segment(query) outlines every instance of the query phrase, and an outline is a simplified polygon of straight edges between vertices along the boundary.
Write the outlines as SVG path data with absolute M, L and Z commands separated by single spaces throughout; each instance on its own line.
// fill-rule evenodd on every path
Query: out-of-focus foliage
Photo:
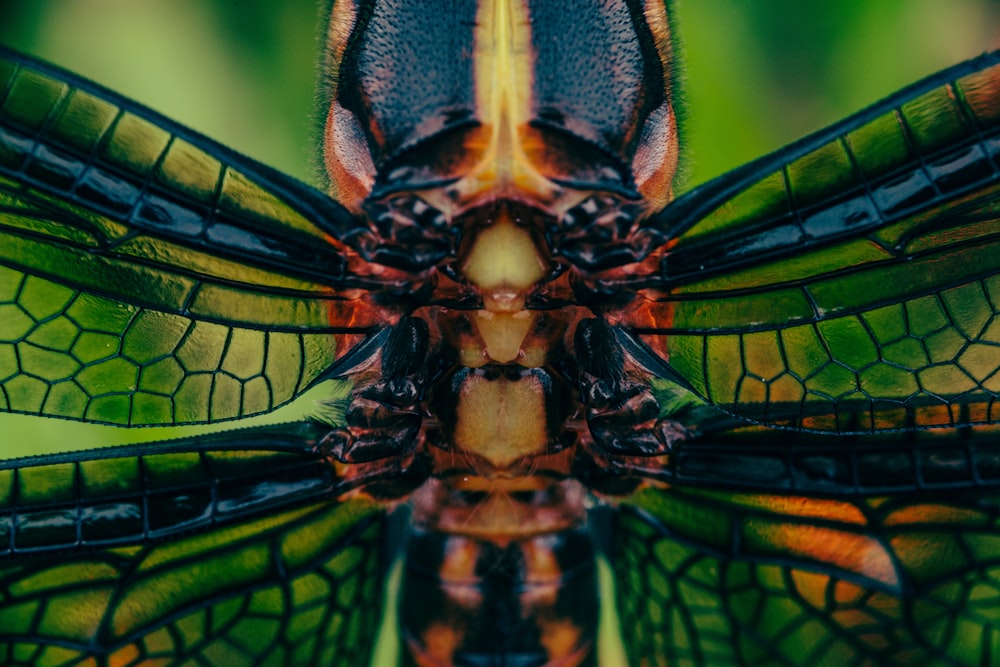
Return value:
M 796 2 L 792 0 L 676 0 L 684 55 L 688 145 L 691 159 L 687 186 L 692 186 L 838 120 L 931 73 L 1000 46 L 1000 3 L 995 0 L 908 0 Z

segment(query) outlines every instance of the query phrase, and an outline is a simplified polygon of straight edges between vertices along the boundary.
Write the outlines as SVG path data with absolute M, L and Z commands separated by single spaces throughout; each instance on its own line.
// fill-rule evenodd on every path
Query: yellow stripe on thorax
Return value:
M 469 202 L 484 197 L 519 196 L 539 201 L 550 200 L 554 186 L 531 165 L 522 143 L 523 130 L 532 119 L 532 96 L 534 71 L 530 24 L 526 7 L 521 0 L 483 0 L 480 5 L 475 36 L 474 71 L 475 75 L 477 115 L 483 127 L 477 139 L 483 142 L 480 164 L 457 186 L 462 201 Z

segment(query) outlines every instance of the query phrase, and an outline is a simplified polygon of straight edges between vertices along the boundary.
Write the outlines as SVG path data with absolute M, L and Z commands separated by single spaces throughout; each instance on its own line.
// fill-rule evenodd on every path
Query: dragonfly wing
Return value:
M 341 473 L 314 449 L 325 428 L 306 423 L 251 429 L 178 441 L 4 462 L 0 471 L 0 553 L 0 655 L 36 664 L 85 662 L 86 658 L 117 664 L 136 664 L 153 661 L 164 664 L 325 664 L 366 665 L 381 613 L 386 519 L 376 503 L 360 499 L 334 500 L 360 482 Z
M 93 83 L 8 51 L 0 51 L 0 409 L 99 422 L 134 425 L 208 422 L 265 412 L 285 403 L 322 375 L 349 347 L 396 314 L 373 304 L 371 289 L 383 286 L 360 275 L 363 263 L 337 239 L 360 223 L 324 194 L 219 145 Z
M 996 422 L 1000 387 L 1000 88 L 1000 52 L 937 74 L 822 132 L 690 192 L 649 221 L 648 226 L 672 240 L 663 247 L 658 274 L 646 277 L 640 299 L 628 310 L 608 314 L 665 363 L 653 371 L 677 380 L 714 405 L 757 423 L 798 429 L 850 433 Z
M 758 665 L 973 664 L 989 662 L 994 650 L 991 615 L 997 595 L 996 504 L 991 492 L 903 495 L 845 499 L 734 493 L 673 487 L 667 490 L 645 490 L 619 515 L 613 544 L 619 611 L 630 664 Z
M 996 595 L 995 490 L 997 482 L 996 408 L 1000 382 L 1000 54 L 992 54 L 929 78 L 839 125 L 713 182 L 674 203 L 650 224 L 670 239 L 642 302 L 618 315 L 620 339 L 635 359 L 669 382 L 653 387 L 674 402 L 660 400 L 668 416 L 698 433 L 664 456 L 632 468 L 629 474 L 653 480 L 622 503 L 612 542 L 622 629 L 631 664 L 976 664 L 994 655 L 991 623 L 982 611 Z M 692 402 L 678 384 L 702 398 Z

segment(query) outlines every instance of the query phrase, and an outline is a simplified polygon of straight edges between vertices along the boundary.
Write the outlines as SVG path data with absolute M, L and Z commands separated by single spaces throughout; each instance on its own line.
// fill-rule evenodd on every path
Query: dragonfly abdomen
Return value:
M 523 667 L 594 665 L 593 648 L 597 629 L 598 603 L 594 549 L 587 531 L 580 526 L 508 543 L 419 530 L 412 535 L 408 546 L 400 610 L 402 636 L 411 656 L 411 665 L 453 665 L 465 667 L 504 665 Z

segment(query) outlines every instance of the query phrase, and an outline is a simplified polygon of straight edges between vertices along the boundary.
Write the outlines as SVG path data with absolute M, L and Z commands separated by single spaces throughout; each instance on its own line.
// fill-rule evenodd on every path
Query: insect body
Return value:
M 385 508 L 408 502 L 411 513 L 400 605 L 405 660 L 422 665 L 592 665 L 598 600 L 587 518 L 590 494 L 626 499 L 614 543 L 626 644 L 637 665 L 680 659 L 714 665 L 802 660 L 908 661 L 918 656 L 960 664 L 990 651 L 986 629 L 967 651 L 969 631 L 921 622 L 929 605 L 960 610 L 972 592 L 941 599 L 960 562 L 976 564 L 964 586 L 988 585 L 990 530 L 967 529 L 991 523 L 998 368 L 995 192 L 1000 178 L 1000 67 L 996 53 L 941 73 L 821 133 L 670 203 L 678 152 L 671 22 L 661 4 L 495 1 L 472 3 L 346 2 L 332 5 L 324 63 L 324 158 L 329 192 L 314 191 L 83 80 L 7 51 L 0 62 L 0 223 L 2 397 L 8 410 L 127 425 L 212 422 L 268 411 L 333 378 L 351 382 L 338 416 L 134 447 L 13 461 L 6 465 L 0 640 L 11 661 L 64 664 L 169 662 L 365 664 L 378 609 Z M 906 547 L 932 528 L 947 545 Z
M 581 548 L 585 492 L 574 477 L 591 443 L 579 397 L 580 370 L 573 351 L 585 347 L 594 361 L 592 385 L 602 382 L 598 419 L 629 424 L 604 430 L 616 448 L 641 453 L 665 448 L 644 422 L 656 422 L 656 402 L 647 386 L 624 380 L 613 337 L 573 295 L 581 286 L 577 268 L 608 268 L 639 256 L 649 240 L 633 238 L 636 220 L 668 198 L 676 162 L 674 115 L 669 105 L 670 47 L 665 8 L 651 8 L 649 20 L 635 21 L 627 4 L 582 15 L 553 5 L 489 2 L 437 8 L 451 20 L 425 26 L 434 9 L 407 3 L 376 5 L 365 15 L 334 7 L 334 24 L 354 25 L 354 31 L 333 31 L 327 69 L 339 72 L 326 120 L 326 164 L 333 196 L 369 222 L 342 237 L 370 261 L 399 269 L 413 284 L 405 291 L 428 293 L 386 340 L 372 384 L 358 382 L 343 427 L 321 445 L 345 463 L 419 452 L 431 458 L 431 479 L 414 494 L 414 522 L 421 530 L 410 543 L 414 576 L 404 582 L 404 633 L 419 661 L 444 664 L 483 661 L 498 649 L 510 660 L 541 664 L 586 660 L 596 621 L 592 549 Z M 415 583 L 431 548 L 439 553 L 443 618 L 425 612 L 427 583 Z M 596 38 L 616 57 L 582 77 L 584 63 L 563 58 L 565 48 L 579 52 Z M 422 77 L 409 70 L 426 39 L 450 45 L 421 59 Z M 459 620 L 471 597 L 481 600 L 485 613 Z M 494 569 L 511 570 L 489 584 Z

